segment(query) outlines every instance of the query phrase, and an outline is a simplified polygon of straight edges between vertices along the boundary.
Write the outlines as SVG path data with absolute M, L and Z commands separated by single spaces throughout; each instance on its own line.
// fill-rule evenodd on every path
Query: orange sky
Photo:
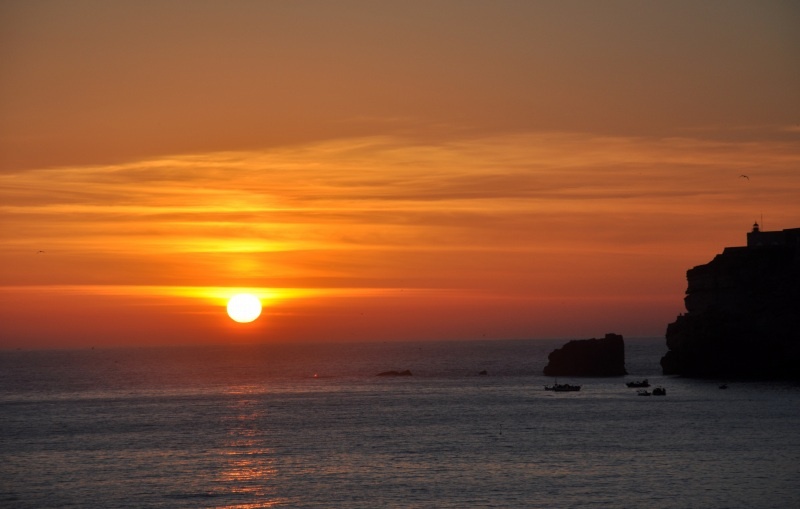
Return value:
M 101 2 L 3 1 L 0 12 L 0 348 L 221 342 L 591 337 L 613 331 L 628 336 L 659 336 L 682 309 L 686 269 L 708 261 L 725 246 L 742 245 L 753 221 L 762 219 L 767 230 L 800 226 L 800 8 L 794 2 L 527 2 L 495 1 Z M 225 299 L 245 289 L 262 297 L 265 315 L 250 325 L 234 324 L 225 314 Z

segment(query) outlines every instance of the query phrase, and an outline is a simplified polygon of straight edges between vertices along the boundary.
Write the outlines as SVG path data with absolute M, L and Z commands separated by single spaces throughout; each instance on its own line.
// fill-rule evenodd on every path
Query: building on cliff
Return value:
M 777 231 L 761 231 L 757 222 L 747 236 L 747 245 L 742 247 L 727 247 L 709 263 L 697 266 L 687 271 L 688 284 L 684 301 L 687 312 L 668 325 L 666 336 L 668 351 L 661 361 L 664 374 L 679 374 L 688 376 L 755 377 L 783 377 L 800 378 L 800 228 Z
M 747 248 L 788 246 L 789 247 L 800 248 L 800 228 L 788 229 L 777 231 L 761 231 L 758 222 L 754 223 L 752 231 L 747 234 Z

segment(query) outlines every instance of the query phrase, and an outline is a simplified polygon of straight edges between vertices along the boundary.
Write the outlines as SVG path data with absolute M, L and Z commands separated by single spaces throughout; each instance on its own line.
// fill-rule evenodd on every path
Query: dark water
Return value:
M 657 361 L 664 351 L 663 340 L 626 340 L 628 378 L 562 380 L 584 385 L 580 393 L 551 393 L 541 388 L 552 380 L 540 376 L 548 352 L 564 341 L 522 341 L 337 345 L 289 345 L 0 353 L 0 506 L 18 508 L 63 507 L 260 508 L 264 507 L 431 508 L 471 508 L 475 507 L 800 508 L 800 387 L 793 383 L 731 382 L 728 391 L 718 390 L 719 381 L 661 377 Z M 643 377 L 667 388 L 667 397 L 640 397 L 622 382 Z M 379 371 L 411 369 L 415 376 L 396 378 L 375 377 Z

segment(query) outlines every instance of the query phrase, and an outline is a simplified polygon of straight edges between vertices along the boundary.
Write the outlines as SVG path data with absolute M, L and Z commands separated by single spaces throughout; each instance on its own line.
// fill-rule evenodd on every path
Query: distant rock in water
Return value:
M 393 370 L 391 371 L 387 371 L 379 373 L 378 374 L 377 376 L 412 376 L 412 374 L 410 370 L 398 371 Z
M 707 264 L 697 266 L 687 271 L 688 285 L 685 300 L 686 312 L 667 326 L 666 341 L 669 352 L 661 359 L 662 373 L 702 377 L 800 378 L 800 228 L 777 231 L 760 231 L 757 222 L 748 234 L 746 247 L 729 247 Z
M 626 375 L 625 362 L 624 341 L 621 335 L 610 333 L 601 339 L 590 339 L 569 341 L 561 348 L 555 350 L 548 355 L 549 362 L 543 371 L 545 376 L 594 376 L 598 377 Z

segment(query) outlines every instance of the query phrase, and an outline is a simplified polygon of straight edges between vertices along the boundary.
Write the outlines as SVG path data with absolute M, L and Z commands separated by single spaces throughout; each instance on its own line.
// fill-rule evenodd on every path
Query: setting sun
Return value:
M 797 2 L 602 2 L 465 2 L 457 0 L 386 2 L 313 2 L 313 10 L 304 2 L 136 2 L 39 2 L 0 0 L 0 349 L 290 342 L 294 343 L 588 337 L 611 331 L 627 337 L 656 337 L 684 308 L 687 269 L 709 260 L 725 246 L 741 246 L 756 219 L 766 232 L 800 227 L 800 149 Z
M 240 323 L 248 323 L 257 319 L 261 315 L 262 307 L 260 300 L 254 295 L 246 293 L 234 295 L 228 302 L 227 307 L 227 312 L 231 319 Z

